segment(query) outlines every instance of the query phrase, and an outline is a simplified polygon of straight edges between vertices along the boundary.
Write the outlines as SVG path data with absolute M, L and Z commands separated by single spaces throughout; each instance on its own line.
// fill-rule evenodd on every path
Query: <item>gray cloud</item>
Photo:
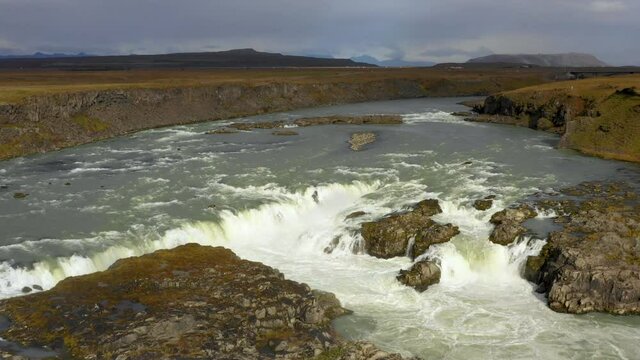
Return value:
M 355 0 L 348 1 L 328 0 L 182 0 L 0 0 L 0 47 L 4 52 L 25 53 L 38 51 L 73 52 L 83 51 L 100 54 L 125 53 L 150 53 L 188 51 L 206 51 L 245 47 L 253 47 L 259 50 L 293 53 L 312 53 L 348 57 L 367 53 L 381 59 L 403 58 L 407 60 L 462 61 L 474 56 L 486 55 L 488 51 L 499 53 L 584 52 L 593 53 L 608 62 L 616 64 L 636 63 L 640 58 L 640 49 L 634 36 L 640 32 L 640 2 L 636 0 Z

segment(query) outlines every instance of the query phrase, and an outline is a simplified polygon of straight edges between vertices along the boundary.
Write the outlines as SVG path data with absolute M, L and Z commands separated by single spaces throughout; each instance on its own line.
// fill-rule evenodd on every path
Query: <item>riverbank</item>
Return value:
M 488 97 L 482 106 L 475 107 L 482 115 L 468 119 L 472 121 L 508 124 L 561 134 L 560 147 L 577 150 L 587 154 L 605 158 L 636 162 L 640 162 L 640 75 L 635 75 L 615 77 L 606 77 L 546 84 L 500 93 Z
M 0 72 L 0 160 L 25 155 L 50 151 L 153 128 L 270 113 L 295 109 L 337 104 L 431 96 L 459 96 L 484 95 L 550 81 L 554 78 L 551 70 L 535 69 L 461 70 L 417 69 L 283 69 L 261 70 L 197 70 L 78 72 L 44 71 L 17 72 Z
M 39 353 L 38 358 L 98 358 L 131 359 L 168 358 L 208 359 L 219 358 L 248 359 L 361 359 L 368 358 L 402 360 L 400 356 L 386 353 L 367 343 L 346 342 L 336 335 L 330 321 L 347 313 L 333 294 L 312 290 L 307 285 L 288 280 L 278 271 L 262 264 L 243 260 L 227 249 L 188 244 L 171 250 L 163 250 L 148 255 L 120 260 L 106 271 L 65 280 L 51 290 L 0 302 L 0 354 L 19 354 L 29 357 Z

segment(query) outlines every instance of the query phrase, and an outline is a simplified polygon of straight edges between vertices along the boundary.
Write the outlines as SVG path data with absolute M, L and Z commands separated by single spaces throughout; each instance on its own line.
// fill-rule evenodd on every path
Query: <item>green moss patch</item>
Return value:
M 81 126 L 85 131 L 94 132 L 103 132 L 109 128 L 109 124 L 108 124 L 97 118 L 88 116 L 87 114 L 77 114 L 70 119 L 75 123 Z

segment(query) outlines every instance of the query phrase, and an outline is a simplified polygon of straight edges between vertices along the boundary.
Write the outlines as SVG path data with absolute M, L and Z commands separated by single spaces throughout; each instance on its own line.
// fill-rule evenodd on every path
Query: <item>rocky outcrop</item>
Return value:
M 357 342 L 351 342 L 332 349 L 321 354 L 314 359 L 319 360 L 400 360 L 404 359 L 400 355 L 387 353 L 379 349 L 369 342 L 363 341 L 359 341 Z M 417 360 L 419 358 L 411 358 Z
M 482 115 L 466 119 L 472 121 L 507 124 L 527 127 L 562 135 L 558 145 L 563 148 L 574 149 L 591 155 L 640 163 L 640 123 L 638 113 L 635 109 L 640 108 L 640 93 L 635 89 L 640 88 L 640 76 L 628 76 L 624 77 L 604 77 L 580 81 L 561 82 L 550 86 L 546 85 L 502 93 L 487 97 L 482 107 L 476 108 Z
M 362 223 L 361 232 L 364 242 L 365 253 L 380 258 L 390 258 L 400 256 L 410 256 L 414 258 L 424 253 L 431 245 L 446 242 L 459 233 L 459 229 L 451 224 L 441 225 L 434 221 L 429 217 L 442 212 L 437 200 L 429 199 L 416 204 L 410 211 L 391 214 L 377 221 Z
M 613 183 L 586 183 L 577 187 L 563 190 L 572 197 L 569 201 L 561 195 L 539 201 L 538 205 L 543 208 L 554 209 L 559 215 L 555 220 L 563 229 L 551 233 L 540 255 L 529 257 L 525 269 L 525 278 L 540 285 L 536 291 L 548 294 L 549 307 L 555 311 L 572 313 L 605 312 L 619 314 L 640 314 L 640 204 L 635 190 L 623 184 Z
M 476 210 L 485 211 L 489 209 L 493 206 L 493 201 L 496 197 L 493 195 L 489 195 L 482 199 L 475 200 L 473 204 L 473 206 Z
M 376 141 L 376 137 L 375 133 L 369 132 L 364 132 L 362 133 L 353 133 L 349 139 L 350 149 L 354 151 L 360 151 L 367 145 Z
M 429 286 L 439 283 L 441 275 L 441 271 L 439 267 L 435 262 L 428 260 L 424 260 L 416 263 L 408 270 L 401 270 L 397 278 L 398 281 L 403 284 L 414 288 L 419 292 L 425 292 Z
M 398 115 L 365 115 L 361 116 L 336 116 L 320 117 L 296 119 L 293 123 L 301 127 L 323 125 L 395 125 L 403 123 L 402 117 Z
M 307 285 L 284 279 L 281 273 L 265 265 L 240 259 L 227 249 L 206 247 L 190 244 L 171 250 L 163 250 L 148 255 L 118 261 L 107 271 L 65 279 L 51 290 L 1 301 L 0 306 L 1 338 L 12 343 L 5 351 L 19 353 L 21 348 L 30 347 L 45 349 L 60 358 L 123 359 L 187 358 L 192 359 L 223 359 L 312 358 L 322 353 L 347 348 L 354 354 L 379 352 L 376 348 L 368 345 L 345 343 L 336 336 L 331 326 L 331 320 L 347 312 L 332 294 L 311 290 Z M 389 359 L 399 359 L 388 354 Z
M 403 123 L 402 117 L 397 115 L 372 115 L 350 116 L 337 116 L 301 118 L 293 121 L 269 121 L 247 122 L 233 123 L 222 129 L 234 129 L 244 131 L 248 131 L 256 129 L 281 129 L 292 126 L 297 127 L 304 127 L 326 125 L 397 125 Z M 218 129 L 207 133 L 216 134 L 220 129 Z M 281 132 L 286 130 L 277 130 Z
M 491 242 L 502 245 L 508 245 L 512 243 L 521 235 L 527 232 L 527 229 L 521 224 L 527 220 L 537 216 L 537 212 L 527 204 L 513 208 L 509 208 L 496 213 L 492 215 L 490 222 L 495 225 L 489 239 Z

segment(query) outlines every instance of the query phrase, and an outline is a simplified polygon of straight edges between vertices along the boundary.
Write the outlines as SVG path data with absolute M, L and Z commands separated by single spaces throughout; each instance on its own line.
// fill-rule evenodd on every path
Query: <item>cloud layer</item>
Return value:
M 182 0 L 0 0 L 0 53 L 63 52 L 87 52 L 99 54 L 128 53 L 155 53 L 189 51 L 208 51 L 252 46 L 258 50 L 329 55 L 347 57 L 369 54 L 382 59 L 403 58 L 407 60 L 458 61 L 491 53 L 532 53 L 579 52 L 591 53 L 613 64 L 640 64 L 640 46 L 635 38 L 640 31 L 640 1 L 634 0 L 362 0 L 339 1 L 335 0 Z

